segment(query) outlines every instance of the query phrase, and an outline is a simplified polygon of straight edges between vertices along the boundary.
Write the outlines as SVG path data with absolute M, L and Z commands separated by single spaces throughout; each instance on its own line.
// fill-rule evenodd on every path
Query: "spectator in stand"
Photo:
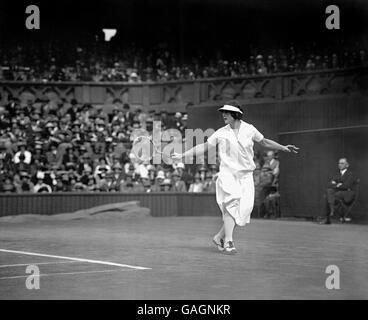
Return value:
M 170 179 L 164 179 L 162 183 L 161 184 L 161 191 L 164 192 L 171 192 L 172 190 L 172 184 Z
M 32 155 L 30 151 L 27 150 L 27 146 L 26 142 L 22 141 L 23 142 L 19 142 L 18 145 L 19 151 L 14 155 L 14 159 L 13 160 L 15 164 L 18 164 L 22 162 L 28 165 L 30 164 L 32 159 Z
M 177 164 L 176 168 L 180 176 L 180 180 L 184 181 L 185 184 L 187 189 L 188 190 L 192 181 L 193 180 L 191 175 L 185 171 L 185 167 L 184 163 L 181 163 L 181 162 Z
M 43 175 L 39 175 L 36 185 L 34 187 L 34 192 L 37 193 L 41 193 L 45 192 L 50 193 L 52 192 L 52 190 L 51 186 L 45 183 L 44 184 L 44 179 Z
M 187 190 L 185 182 L 181 179 L 181 177 L 178 171 L 174 171 L 172 175 L 173 184 L 172 189 L 172 191 L 179 192 L 186 192 Z
M 216 192 L 216 182 L 213 178 L 211 172 L 206 172 L 205 181 L 204 183 L 203 192 L 214 193 Z
M 203 182 L 201 181 L 201 177 L 199 173 L 196 173 L 194 177 L 194 181 L 190 186 L 188 192 L 192 192 L 197 193 L 203 192 L 204 188 Z
M 25 193 L 29 192 L 31 193 L 35 192 L 34 189 L 34 185 L 30 180 L 29 174 L 27 172 L 23 171 L 21 173 L 20 171 L 20 176 L 21 180 L 20 183 L 17 188 L 17 193 Z
M 157 175 L 155 179 L 155 183 L 152 185 L 151 190 L 153 192 L 161 192 L 161 185 L 165 179 L 165 176 L 163 171 L 158 171 Z
M 2 191 L 5 193 L 14 193 L 16 192 L 16 188 L 10 177 L 6 177 L 2 187 Z

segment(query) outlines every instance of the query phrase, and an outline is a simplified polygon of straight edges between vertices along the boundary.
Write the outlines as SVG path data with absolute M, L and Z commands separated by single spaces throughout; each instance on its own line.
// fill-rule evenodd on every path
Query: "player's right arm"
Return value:
M 194 156 L 200 157 L 201 156 L 207 151 L 209 147 L 208 142 L 207 142 L 197 145 L 181 154 L 179 153 L 173 153 L 171 157 L 175 160 L 180 160 L 183 158 L 191 158 Z

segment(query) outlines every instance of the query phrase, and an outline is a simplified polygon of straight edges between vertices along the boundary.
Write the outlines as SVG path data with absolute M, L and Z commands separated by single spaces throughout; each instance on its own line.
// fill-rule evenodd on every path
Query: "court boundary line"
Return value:
M 46 254 L 33 252 L 22 251 L 3 249 L 0 248 L 0 252 L 11 253 L 27 255 L 33 256 L 37 256 L 53 258 L 57 259 L 70 260 L 74 261 L 85 262 L 95 264 L 100 264 L 104 265 L 115 266 L 123 268 L 127 268 L 139 270 L 149 270 L 153 268 L 151 268 L 139 266 L 135 266 L 126 264 L 122 264 L 113 262 L 97 260 L 88 259 L 63 256 Z
M 79 261 L 53 261 L 51 262 L 38 262 L 28 263 L 14 264 L 4 265 L 0 265 L 0 268 L 15 267 L 25 266 L 32 265 L 42 265 L 59 264 L 76 263 Z
M 40 274 L 37 276 L 33 275 L 33 277 L 53 276 L 56 275 L 71 275 L 84 274 L 101 273 L 114 272 L 121 271 L 121 269 L 107 269 L 107 270 L 83 271 L 70 272 L 52 273 Z M 14 279 L 25 278 L 29 277 L 29 275 L 20 275 L 22 276 L 17 276 L 1 277 L 0 280 Z

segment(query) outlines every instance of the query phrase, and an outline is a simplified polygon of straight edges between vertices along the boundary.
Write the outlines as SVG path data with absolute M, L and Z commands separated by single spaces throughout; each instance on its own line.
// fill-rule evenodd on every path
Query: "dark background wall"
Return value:
M 325 200 L 324 195 L 327 184 L 333 175 L 337 173 L 337 160 L 342 157 L 347 157 L 350 163 L 350 167 L 356 177 L 360 178 L 360 184 L 358 200 L 356 205 L 352 211 L 352 217 L 357 220 L 368 220 L 368 165 L 368 126 L 351 128 L 282 134 L 279 137 L 280 142 L 284 144 L 288 143 L 295 144 L 301 147 L 300 153 L 296 155 L 284 154 L 280 155 L 281 165 L 280 191 L 282 195 L 281 202 L 282 210 L 282 214 L 286 216 L 321 216 L 325 214 Z
M 245 104 L 243 108 L 245 112 L 244 120 L 252 124 L 266 136 L 272 139 L 276 139 L 279 132 L 307 130 L 329 128 L 344 127 L 368 124 L 368 96 L 357 94 L 355 95 L 343 95 L 334 97 L 324 98 L 320 96 L 306 100 L 301 100 Z M 220 102 L 218 105 L 208 106 L 195 106 L 188 108 L 188 128 L 200 128 L 204 129 L 211 128 L 217 129 L 224 125 L 220 113 L 216 110 L 221 106 Z
M 360 94 L 352 96 L 346 95 L 327 98 L 319 97 L 315 99 L 249 104 L 245 106 L 245 121 L 251 123 L 267 137 L 278 140 L 283 144 L 295 144 L 301 148 L 300 153 L 296 155 L 280 153 L 281 166 L 280 181 L 280 189 L 282 197 L 281 210 L 283 215 L 294 216 L 316 216 L 324 214 L 324 201 L 323 196 L 329 177 L 337 171 L 337 162 L 340 157 L 347 157 L 353 170 L 361 180 L 360 188 L 361 194 L 354 214 L 361 220 L 368 220 L 368 97 Z M 212 128 L 216 129 L 224 125 L 218 110 L 219 105 L 207 107 L 200 107 L 196 106 L 189 108 L 189 128 Z M 363 128 L 354 128 L 346 129 L 324 130 L 330 128 L 353 127 L 355 126 L 367 126 Z M 309 129 L 311 132 L 295 133 L 295 131 L 304 131 Z M 313 132 L 322 128 L 322 131 Z M 256 149 L 261 150 L 256 144 Z

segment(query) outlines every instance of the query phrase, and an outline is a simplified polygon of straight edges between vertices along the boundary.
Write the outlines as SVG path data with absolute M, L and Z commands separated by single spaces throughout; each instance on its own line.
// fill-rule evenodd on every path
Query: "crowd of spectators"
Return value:
M 177 191 L 184 192 L 213 192 L 217 166 L 187 166 L 182 163 L 171 163 L 159 165 L 153 165 L 148 162 L 140 161 L 132 151 L 133 130 L 144 129 L 151 133 L 153 121 L 161 121 L 162 131 L 173 128 L 182 132 L 186 129 L 187 114 L 151 111 L 146 113 L 139 109 L 132 110 L 128 104 L 122 104 L 120 100 L 114 101 L 113 113 L 106 113 L 102 106 L 80 105 L 74 100 L 69 103 L 65 101 L 58 105 L 51 102 L 36 101 L 35 103 L 22 106 L 16 98 L 10 97 L 8 103 L 0 108 L 0 192 L 22 193 L 27 192 L 66 192 L 70 191 L 143 192 Z
M 112 113 L 106 113 L 102 106 L 81 105 L 75 100 L 57 105 L 51 102 L 37 101 L 33 104 L 21 105 L 18 99 L 9 96 L 9 102 L 4 106 L 0 106 L 0 192 L 9 193 L 74 192 L 214 192 L 219 165 L 186 165 L 182 163 L 164 163 L 156 165 L 139 160 L 132 151 L 133 130 L 144 129 L 151 133 L 153 121 L 161 121 L 162 130 L 174 128 L 183 133 L 186 128 L 187 114 L 151 111 L 146 113 L 139 109 L 134 110 L 127 104 L 122 104 L 120 100 L 115 100 Z M 270 212 L 273 204 L 272 197 L 278 195 L 278 183 L 279 165 L 272 151 L 264 155 L 256 154 L 255 161 L 257 167 L 254 174 L 256 193 L 256 206 L 264 205 L 265 212 Z
M 367 65 L 368 61 L 366 48 L 358 44 L 353 45 L 329 46 L 317 46 L 316 44 L 292 45 L 280 48 L 250 48 L 248 56 L 226 58 L 219 51 L 212 57 L 197 56 L 193 58 L 181 59 L 166 45 L 160 45 L 147 51 L 137 47 L 133 44 L 115 47 L 99 43 L 82 45 L 73 43 L 60 43 L 55 41 L 51 43 L 3 45 L 0 49 L 0 80 L 29 81 L 91 81 L 95 82 L 114 81 L 124 81 L 134 83 L 149 81 L 191 80 L 219 77 L 233 77 L 249 75 L 261 75 L 288 72 L 294 72 L 346 68 Z

